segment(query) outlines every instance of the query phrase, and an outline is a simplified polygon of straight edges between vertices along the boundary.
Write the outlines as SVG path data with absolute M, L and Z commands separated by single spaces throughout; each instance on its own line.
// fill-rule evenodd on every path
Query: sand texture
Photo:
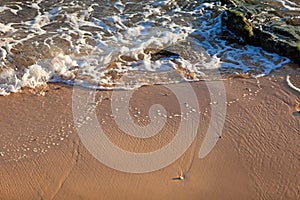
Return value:
M 198 199 L 300 199 L 300 115 L 297 111 L 297 102 L 299 103 L 300 94 L 288 86 L 285 75 L 274 75 L 276 76 L 256 79 L 234 79 L 224 81 L 227 99 L 227 112 L 224 127 L 221 133 L 216 133 L 216 137 L 221 135 L 213 149 L 208 155 L 200 160 L 199 152 L 209 125 L 211 114 L 211 101 L 205 81 L 192 83 L 199 102 L 200 114 L 197 135 L 189 148 L 181 157 L 171 164 L 161 169 L 147 173 L 125 173 L 109 167 L 97 160 L 87 149 L 78 135 L 76 127 L 80 123 L 73 120 L 72 103 L 72 88 L 58 85 L 49 85 L 48 89 L 44 89 L 45 94 L 28 90 L 0 98 L 0 177 L 0 199 Z M 167 119 L 166 124 L 158 134 L 150 138 L 144 139 L 128 136 L 121 131 L 116 123 L 109 105 L 113 99 L 111 91 L 100 91 L 95 95 L 102 100 L 95 104 L 97 116 L 107 136 L 113 143 L 130 152 L 149 152 L 157 150 L 166 145 L 175 137 L 176 130 L 180 122 L 180 118 L 173 117 Z M 132 115 L 138 110 L 139 114 L 135 119 L 136 124 L 143 126 L 149 122 L 145 117 L 151 104 L 160 103 L 170 115 L 179 112 L 175 96 L 163 86 L 157 86 L 140 87 L 131 101 Z M 90 92 L 80 88 L 80 93 Z M 111 156 L 112 159 L 125 159 Z

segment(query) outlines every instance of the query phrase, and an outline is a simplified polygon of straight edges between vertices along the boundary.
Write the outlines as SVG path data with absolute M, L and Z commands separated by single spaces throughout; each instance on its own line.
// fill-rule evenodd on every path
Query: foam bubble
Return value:
M 35 64 L 30 66 L 26 69 L 25 68 L 25 72 L 22 77 L 20 83 L 20 87 L 28 87 L 33 88 L 37 86 L 45 84 L 48 80 L 49 82 L 50 74 L 49 72 L 48 72 L 39 65 Z
M 219 2 L 209 2 L 172 0 L 140 1 L 135 0 L 127 1 L 116 0 L 103 2 L 85 1 L 76 1 L 52 3 L 45 1 L 28 2 L 13 4 L 8 2 L 0 8 L 1 17 L 0 24 L 0 32 L 1 36 L 0 45 L 0 94 L 6 94 L 17 91 L 24 87 L 33 87 L 50 82 L 63 82 L 87 87 L 111 89 L 116 88 L 132 89 L 143 85 L 164 84 L 187 80 L 197 80 L 202 76 L 208 76 L 218 70 L 240 72 L 254 71 L 256 75 L 264 75 L 290 61 L 275 54 L 267 53 L 260 48 L 249 46 L 240 46 L 229 44 L 221 38 L 222 29 L 221 16 L 223 9 Z M 160 50 L 166 50 L 177 56 L 163 55 L 154 60 L 153 55 L 159 55 Z M 295 3 L 279 0 L 283 4 L 293 8 L 299 6 Z M 12 19 L 7 12 L 11 13 L 16 16 Z

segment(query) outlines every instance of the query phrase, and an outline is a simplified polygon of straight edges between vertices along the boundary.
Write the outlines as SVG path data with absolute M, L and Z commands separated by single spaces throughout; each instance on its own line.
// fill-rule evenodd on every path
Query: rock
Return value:
M 226 15 L 223 15 L 223 19 L 224 23 L 228 29 L 235 33 L 236 35 L 241 37 L 243 40 L 248 41 L 251 36 L 252 38 L 253 34 L 253 29 L 252 25 L 244 15 L 243 12 L 237 10 L 229 9 L 228 11 L 227 9 Z
M 222 6 L 226 5 L 235 6 L 236 7 L 237 6 L 235 2 L 231 0 L 221 0 L 221 5 L 224 5 Z
M 163 58 L 172 58 L 176 59 L 180 57 L 178 54 L 165 50 L 160 50 L 160 51 L 153 53 L 151 53 L 151 61 L 155 61 Z
M 222 22 L 224 26 L 238 37 L 240 42 L 261 47 L 267 51 L 276 53 L 280 55 L 285 56 L 297 63 L 300 63 L 300 26 L 294 24 L 298 24 L 293 16 L 289 17 L 289 13 L 283 13 L 282 9 L 274 9 L 267 4 L 260 1 L 252 0 L 246 0 L 242 1 L 234 0 L 222 0 L 222 4 L 226 5 L 227 8 L 222 17 Z M 284 20 L 285 18 L 289 18 L 289 20 Z M 230 35 L 228 32 L 226 36 Z

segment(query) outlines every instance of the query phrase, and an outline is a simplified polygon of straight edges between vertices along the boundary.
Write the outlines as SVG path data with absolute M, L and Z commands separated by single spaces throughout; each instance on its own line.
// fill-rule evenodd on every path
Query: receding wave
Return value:
M 209 78 L 219 74 L 250 73 L 255 76 L 268 74 L 273 70 L 279 68 L 290 60 L 276 54 L 267 52 L 258 47 L 227 42 L 222 34 L 221 15 L 224 9 L 219 1 L 166 0 L 146 1 L 128 0 L 102 1 L 96 2 L 91 0 L 85 1 L 64 0 L 59 2 L 37 0 L 32 2 L 0 1 L 0 94 L 5 95 L 19 90 L 24 87 L 33 87 L 50 82 L 63 82 L 69 84 L 102 89 L 112 89 L 116 88 L 131 89 L 145 85 L 175 83 L 184 80 L 196 80 Z M 288 1 L 279 1 L 289 9 L 296 9 L 296 5 Z

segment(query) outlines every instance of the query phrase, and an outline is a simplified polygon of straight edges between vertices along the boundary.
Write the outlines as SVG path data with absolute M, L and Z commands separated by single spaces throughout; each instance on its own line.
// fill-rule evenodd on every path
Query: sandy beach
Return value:
M 30 1 L 0 1 L 0 200 L 100 200 L 117 200 L 121 199 L 140 200 L 278 200 L 300 200 L 300 0 L 257 1 L 223 0 L 198 1 L 176 0 L 114 0 L 96 1 L 92 0 Z
M 300 199 L 300 145 L 299 140 L 300 114 L 297 110 L 300 100 L 300 93 L 287 86 L 286 75 L 279 74 L 271 76 L 254 79 L 241 79 L 237 78 L 224 81 L 227 99 L 226 103 L 227 109 L 225 123 L 220 137 L 211 152 L 203 158 L 199 159 L 199 152 L 210 122 L 211 108 L 211 101 L 205 81 L 191 83 L 198 98 L 199 106 L 201 110 L 196 138 L 182 156 L 167 166 L 155 171 L 146 173 L 128 173 L 116 170 L 102 163 L 94 157 L 82 142 L 78 135 L 72 109 L 72 87 L 52 84 L 40 91 L 27 89 L 22 92 L 0 97 L 0 130 L 0 199 L 163 199 L 296 199 Z M 134 138 L 121 132 L 116 123 L 109 105 L 113 100 L 111 91 L 98 91 L 96 97 L 103 99 L 96 104 L 98 121 L 103 124 L 103 129 L 110 140 L 121 148 L 131 152 L 149 152 L 159 149 L 167 144 L 175 137 L 176 130 L 181 118 L 169 118 L 160 133 L 150 138 Z M 139 109 L 139 115 L 135 122 L 142 126 L 148 123 L 145 116 L 150 106 L 155 103 L 160 103 L 170 113 L 179 112 L 174 96 L 163 85 L 140 87 L 135 97 L 131 99 L 131 107 Z M 115 157 L 111 154 L 112 159 L 123 159 Z M 78 89 L 85 93 L 87 89 Z

